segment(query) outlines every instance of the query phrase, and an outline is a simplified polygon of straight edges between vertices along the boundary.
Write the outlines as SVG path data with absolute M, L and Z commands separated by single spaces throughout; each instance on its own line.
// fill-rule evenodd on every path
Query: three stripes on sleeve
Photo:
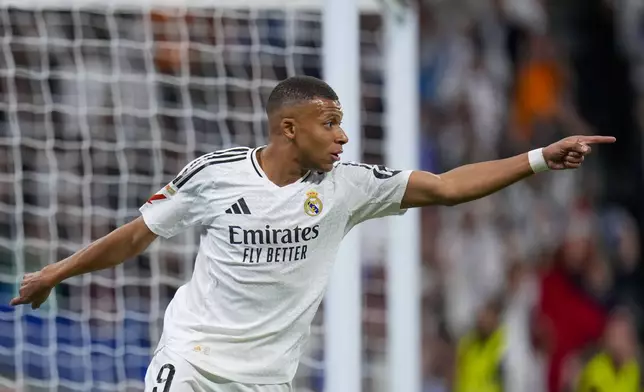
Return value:
M 193 177 L 202 170 L 207 167 L 213 165 L 240 161 L 246 159 L 250 148 L 246 147 L 235 147 L 206 154 L 196 159 L 186 166 L 182 171 L 172 182 L 179 189 L 188 182 Z M 224 212 L 228 214 L 251 214 L 248 206 L 244 199 L 241 198 Z
M 249 149 L 248 147 L 237 147 L 229 149 L 218 151 L 203 155 L 190 163 L 172 182 L 177 188 L 180 188 L 188 182 L 195 175 L 208 166 L 219 164 L 240 161 L 246 159 Z

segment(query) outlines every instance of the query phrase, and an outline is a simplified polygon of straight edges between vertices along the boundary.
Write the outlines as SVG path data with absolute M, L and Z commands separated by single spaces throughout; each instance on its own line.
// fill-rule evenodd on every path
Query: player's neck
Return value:
M 282 146 L 273 144 L 269 144 L 268 146 L 258 151 L 256 159 L 269 180 L 278 186 L 282 187 L 293 183 L 300 179 L 305 174 L 307 170 L 303 169 L 296 154 L 286 146 Z

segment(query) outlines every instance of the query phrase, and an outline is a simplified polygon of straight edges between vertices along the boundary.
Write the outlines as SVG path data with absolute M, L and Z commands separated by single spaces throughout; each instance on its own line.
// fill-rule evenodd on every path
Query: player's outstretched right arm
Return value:
M 24 304 L 30 304 L 33 309 L 39 308 L 41 304 L 45 301 L 54 287 L 61 282 L 71 277 L 95 271 L 114 267 L 126 260 L 143 252 L 157 237 L 148 227 L 141 216 L 133 221 L 117 229 L 67 258 L 56 263 L 48 265 L 39 271 L 25 275 L 21 284 L 19 295 L 9 303 L 13 306 Z
M 581 135 L 565 138 L 533 153 L 527 153 L 504 159 L 476 163 L 462 166 L 439 175 L 421 171 L 415 171 L 411 176 L 401 203 L 402 208 L 421 207 L 438 204 L 451 206 L 475 200 L 496 192 L 535 173 L 530 156 L 536 156 L 537 171 L 547 169 L 554 170 L 575 169 L 581 165 L 585 156 L 591 152 L 590 144 L 602 144 L 615 142 L 615 137 L 597 136 L 585 136 Z

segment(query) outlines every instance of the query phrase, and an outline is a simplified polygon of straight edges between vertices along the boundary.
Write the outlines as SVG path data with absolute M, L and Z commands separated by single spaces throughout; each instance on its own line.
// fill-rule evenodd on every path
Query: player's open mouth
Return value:
M 340 159 L 340 154 L 338 153 L 333 153 L 331 154 L 333 161 L 339 161 Z

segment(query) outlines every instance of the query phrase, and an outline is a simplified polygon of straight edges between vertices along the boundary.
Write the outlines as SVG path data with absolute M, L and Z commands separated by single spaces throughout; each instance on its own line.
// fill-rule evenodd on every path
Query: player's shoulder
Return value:
M 336 163 L 332 171 L 341 174 L 348 172 L 354 172 L 352 171 L 362 172 L 365 170 L 372 170 L 373 166 L 365 163 L 353 161 L 342 161 Z
M 193 160 L 193 162 L 200 161 L 209 160 L 230 161 L 232 158 L 235 161 L 243 160 L 248 158 L 248 155 L 251 150 L 251 147 L 241 146 L 229 148 L 225 149 L 222 149 L 207 153 L 200 156 Z
M 190 182 L 209 180 L 213 180 L 222 175 L 232 172 L 238 172 L 241 164 L 243 166 L 248 159 L 252 149 L 249 147 L 234 147 L 231 148 L 219 150 L 204 154 L 196 158 L 187 164 L 173 181 L 174 185 L 179 188 Z
M 183 171 L 197 170 L 201 169 L 202 170 L 206 168 L 219 169 L 223 169 L 228 168 L 248 159 L 251 149 L 250 147 L 235 147 L 231 148 L 225 149 L 215 151 L 199 156 L 184 167 Z
M 383 165 L 375 165 L 351 161 L 347 161 L 343 162 L 338 162 L 330 173 L 334 179 L 342 179 L 352 181 L 358 178 L 374 177 L 380 179 L 387 179 L 401 172 L 400 170 L 393 170 Z

